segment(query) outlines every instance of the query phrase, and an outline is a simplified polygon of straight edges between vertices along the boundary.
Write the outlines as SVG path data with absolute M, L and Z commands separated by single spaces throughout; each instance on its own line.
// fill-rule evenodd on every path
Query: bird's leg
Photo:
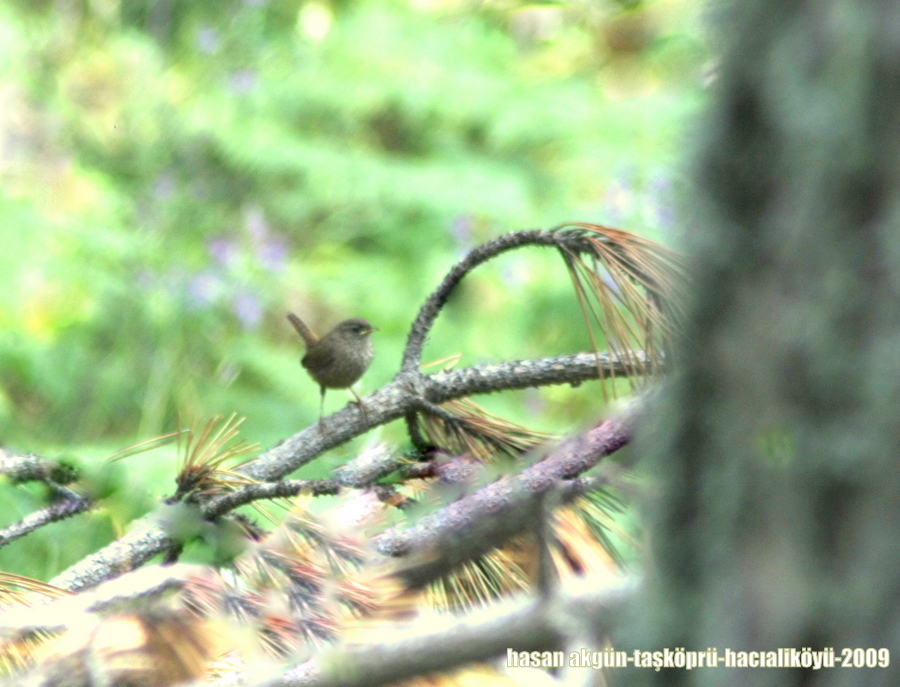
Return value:
M 362 414 L 365 423 L 368 424 L 368 419 L 366 409 L 364 404 L 362 400 L 355 391 L 352 387 L 348 387 L 349 391 L 353 394 L 354 398 L 356 399 L 355 402 L 358 406 Z
M 327 431 L 324 422 L 324 400 L 326 392 L 326 388 L 323 386 L 321 386 L 320 408 L 319 427 L 320 431 L 323 436 L 327 436 Z

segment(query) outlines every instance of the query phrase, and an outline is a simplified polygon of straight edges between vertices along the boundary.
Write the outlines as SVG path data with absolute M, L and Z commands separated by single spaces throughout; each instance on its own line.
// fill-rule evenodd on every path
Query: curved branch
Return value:
M 430 295 L 419 312 L 412 326 L 404 352 L 399 376 L 405 373 L 418 372 L 425 341 L 437 317 L 453 290 L 467 273 L 479 265 L 504 252 L 524 246 L 535 245 L 565 247 L 578 250 L 586 246 L 585 240 L 579 236 L 552 229 L 519 231 L 508 233 L 480 245 L 469 253 L 452 268 L 435 291 Z

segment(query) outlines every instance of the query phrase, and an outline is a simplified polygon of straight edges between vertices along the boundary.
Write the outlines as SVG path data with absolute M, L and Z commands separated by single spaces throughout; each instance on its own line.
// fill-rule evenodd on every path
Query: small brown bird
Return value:
M 361 377 L 370 365 L 374 356 L 374 348 L 370 335 L 377 330 L 366 319 L 356 318 L 342 321 L 320 339 L 310 330 L 302 320 L 293 313 L 288 313 L 287 317 L 306 344 L 306 353 L 300 362 L 313 379 L 319 384 L 321 392 L 320 407 L 320 428 L 322 424 L 326 389 L 349 389 L 358 403 L 361 411 L 365 416 L 365 409 L 361 400 L 352 387 Z

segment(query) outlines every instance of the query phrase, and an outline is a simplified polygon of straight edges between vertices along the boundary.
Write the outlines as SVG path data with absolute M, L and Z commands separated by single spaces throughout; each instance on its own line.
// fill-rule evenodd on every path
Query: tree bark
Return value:
M 839 659 L 844 648 L 897 648 L 900 629 L 900 150 L 900 2 L 745 0 L 735 3 L 725 28 L 731 35 L 695 172 L 702 201 L 693 249 L 697 289 L 679 363 L 681 368 L 655 431 L 652 450 L 662 489 L 652 520 L 652 569 L 646 595 L 618 648 L 663 649 L 758 651 L 831 647 Z M 896 685 L 895 669 L 834 669 L 623 670 L 616 673 L 628 685 Z

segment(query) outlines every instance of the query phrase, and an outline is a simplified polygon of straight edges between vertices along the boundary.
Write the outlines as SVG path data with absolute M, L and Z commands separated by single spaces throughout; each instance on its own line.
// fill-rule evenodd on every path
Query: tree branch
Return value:
M 205 569 L 199 566 L 184 564 L 166 567 L 157 566 L 134 572 L 106 582 L 88 591 L 74 595 L 65 595 L 42 604 L 9 607 L 0 614 L 0 637 L 4 641 L 11 641 L 34 633 L 58 631 L 78 624 L 79 616 L 84 614 L 122 612 L 128 610 L 138 610 L 146 606 L 148 602 L 160 599 L 168 593 L 182 589 L 190 578 L 202 579 L 207 574 Z
M 14 524 L 0 530 L 0 548 L 48 524 L 59 521 L 90 509 L 93 504 L 92 500 L 76 496 L 58 502 L 31 514 Z
M 633 401 L 621 412 L 583 434 L 564 441 L 545 458 L 519 473 L 505 477 L 421 519 L 414 525 L 402 531 L 395 527 L 374 538 L 375 550 L 386 557 L 404 556 L 421 551 L 423 556 L 397 573 L 409 587 L 420 587 L 443 575 L 455 566 L 480 556 L 527 529 L 541 513 L 541 497 L 565 481 L 574 478 L 593 467 L 602 459 L 628 443 L 632 437 L 635 423 L 647 408 L 644 397 Z M 601 474 L 600 480 L 609 481 Z M 576 487 L 566 487 L 574 492 Z
M 280 498 L 289 498 L 304 493 L 316 496 L 338 494 L 342 487 L 336 480 L 304 480 L 290 480 L 249 484 L 218 498 L 203 509 L 204 516 L 208 518 L 216 518 L 238 507 L 258 500 Z
M 265 453 L 240 470 L 243 475 L 262 481 L 270 481 L 281 477 L 303 466 L 322 453 L 371 429 L 404 416 L 409 412 L 419 409 L 417 399 L 422 396 L 429 402 L 438 403 L 477 394 L 558 384 L 579 385 L 586 381 L 597 379 L 597 355 L 581 353 L 573 355 L 479 366 L 422 376 L 421 389 L 409 389 L 406 378 L 398 379 L 364 398 L 368 421 L 364 420 L 356 405 L 350 405 L 327 418 L 329 432 L 324 436 L 317 425 L 313 425 Z M 599 358 L 602 366 L 620 376 L 627 374 L 627 366 L 608 354 L 600 354 Z
M 31 454 L 20 456 L 10 455 L 0 448 L 0 475 L 4 475 L 14 482 L 40 481 L 51 482 L 61 485 L 69 484 L 78 478 L 77 472 L 73 467 Z
M 586 591 L 575 594 L 559 592 L 549 599 L 532 599 L 501 603 L 473 613 L 441 630 L 423 633 L 420 627 L 411 628 L 410 635 L 394 641 L 349 647 L 340 647 L 327 651 L 310 665 L 299 666 L 278 679 L 265 682 L 259 687 L 376 687 L 397 682 L 425 673 L 450 670 L 470 663 L 489 660 L 506 654 L 507 650 L 522 651 L 559 650 L 566 646 L 572 627 L 583 625 L 586 618 L 594 627 L 594 633 L 599 636 L 608 632 L 637 594 L 639 586 L 634 580 L 616 587 Z
M 417 401 L 402 381 L 395 381 L 365 398 L 368 422 L 363 422 L 355 405 L 349 406 L 328 418 L 329 433 L 323 436 L 317 424 L 309 427 L 240 469 L 242 474 L 253 479 L 267 482 L 276 480 L 304 465 L 326 450 L 347 441 L 371 428 L 403 416 L 415 407 Z M 478 393 L 562 383 L 578 384 L 597 378 L 596 357 L 590 353 L 481 366 L 425 376 L 424 394 L 433 402 L 440 402 Z M 157 524 L 155 515 L 151 514 L 138 521 L 130 532 L 98 552 L 73 565 L 50 582 L 56 586 L 74 591 L 92 586 L 111 577 L 133 569 L 176 544 Z M 602 356 L 603 364 L 616 368 L 625 367 L 609 356 Z M 212 510 L 217 509 L 216 498 L 225 499 L 227 495 L 214 498 L 201 506 Z
M 553 230 L 534 230 L 510 232 L 478 246 L 470 252 L 452 268 L 438 287 L 428 298 L 413 323 L 404 352 L 399 375 L 418 372 L 425 341 L 437 317 L 453 290 L 465 276 L 469 272 L 479 265 L 506 251 L 529 245 L 565 247 L 577 251 L 586 250 L 588 245 L 580 234 Z

